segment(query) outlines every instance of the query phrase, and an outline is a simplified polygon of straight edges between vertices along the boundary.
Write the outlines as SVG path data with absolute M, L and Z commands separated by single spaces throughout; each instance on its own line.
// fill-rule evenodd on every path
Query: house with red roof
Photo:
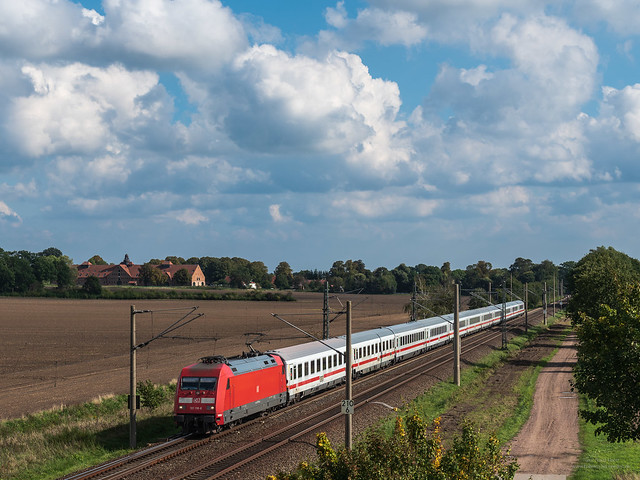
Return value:
M 90 276 L 95 276 L 103 286 L 118 285 L 138 285 L 139 279 L 140 265 L 133 264 L 129 259 L 128 254 L 126 254 L 122 262 L 117 265 L 94 265 L 89 262 L 85 262 L 80 265 L 75 265 L 78 272 L 77 280 L 76 281 L 77 285 L 83 285 Z M 199 265 L 175 265 L 169 261 L 165 261 L 159 265 L 152 265 L 167 275 L 167 283 L 170 285 L 175 285 L 174 277 L 177 272 L 182 269 L 186 270 L 190 277 L 190 286 L 206 286 L 206 280 L 203 272 Z

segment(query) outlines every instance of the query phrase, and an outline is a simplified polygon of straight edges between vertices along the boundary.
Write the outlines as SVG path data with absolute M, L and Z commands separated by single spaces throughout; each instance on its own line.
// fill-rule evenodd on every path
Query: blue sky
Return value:
M 0 4 L 0 249 L 40 251 L 54 245 L 79 263 L 98 253 L 107 261 L 119 262 L 126 252 L 135 263 L 168 256 L 236 256 L 265 262 L 270 269 L 285 260 L 295 269 L 328 269 L 335 260 L 362 259 L 368 267 L 449 263 L 459 269 L 482 259 L 507 268 L 517 256 L 556 262 L 577 259 L 601 244 L 640 258 L 640 94 L 639 43 L 640 6 L 637 1 L 447 0 L 380 0 L 349 2 L 166 0 L 25 0 Z

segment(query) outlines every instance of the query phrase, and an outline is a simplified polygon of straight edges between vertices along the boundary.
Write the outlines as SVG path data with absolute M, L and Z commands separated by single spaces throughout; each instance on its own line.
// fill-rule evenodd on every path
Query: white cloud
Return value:
M 117 64 L 104 69 L 76 63 L 67 66 L 27 65 L 21 70 L 31 81 L 34 92 L 30 96 L 15 98 L 9 116 L 6 120 L 6 128 L 11 131 L 19 149 L 26 154 L 34 157 L 59 153 L 92 152 L 102 149 L 115 142 L 119 131 L 134 129 L 154 116 L 155 112 L 147 108 L 138 100 L 144 95 L 149 93 L 157 84 L 157 74 L 150 72 L 130 72 Z
M 523 187 L 502 187 L 487 193 L 473 196 L 468 200 L 469 204 L 484 214 L 493 217 L 516 217 L 528 215 L 530 212 L 531 195 L 527 189 Z
M 29 183 L 25 184 L 26 183 L 19 182 L 14 185 L 10 185 L 6 183 L 0 184 L 0 195 L 8 195 L 13 197 L 22 198 L 34 198 L 38 196 L 38 189 L 36 183 L 33 178 Z
M 106 27 L 109 32 L 109 42 L 112 47 L 125 50 L 148 59 L 152 59 L 173 70 L 180 70 L 184 68 L 196 68 L 208 72 L 218 70 L 247 46 L 247 39 L 241 24 L 229 9 L 216 0 L 104 0 L 103 4 L 106 16 Z
M 640 83 L 627 86 L 619 90 L 611 87 L 603 87 L 603 119 L 610 123 L 613 121 L 619 122 L 620 130 L 629 138 L 636 142 L 640 142 Z
M 272 219 L 276 223 L 285 223 L 291 221 L 291 217 L 283 214 L 280 210 L 281 206 L 280 204 L 273 204 L 269 206 L 269 212 Z
M 578 19 L 589 24 L 594 24 L 605 23 L 613 30 L 619 34 L 624 35 L 636 35 L 638 31 L 638 26 L 640 23 L 640 11 L 637 0 L 583 0 L 577 1 L 575 0 L 571 2 L 574 8 L 573 13 Z
M 4 217 L 8 217 L 9 220 L 13 220 L 18 222 L 22 222 L 22 220 L 18 214 L 8 206 L 5 202 L 1 201 L 0 202 L 0 220 L 6 218 Z
M 395 138 L 405 124 L 396 120 L 400 105 L 399 91 L 396 83 L 373 78 L 358 56 L 334 51 L 321 61 L 302 55 L 292 56 L 269 45 L 255 46 L 237 58 L 234 64 L 235 79 L 234 94 L 223 122 L 231 138 L 242 148 L 263 152 L 317 152 L 346 155 L 354 163 L 372 168 L 379 175 L 386 175 L 399 164 L 407 161 L 411 152 Z
M 433 214 L 440 204 L 439 200 L 422 199 L 416 198 L 410 195 L 398 194 L 387 194 L 380 192 L 356 192 L 346 193 L 331 201 L 332 213 L 342 216 L 349 216 L 354 213 L 358 216 L 366 218 L 387 218 L 391 217 L 400 218 L 422 218 L 427 217 Z
M 94 42 L 96 17 L 87 10 L 67 0 L 52 1 L 47 0 L 0 1 L 0 53 L 7 57 L 27 58 L 34 60 L 56 57 L 64 54 L 80 46 L 86 47 Z
M 417 17 L 417 21 L 427 29 L 428 39 L 446 43 L 468 42 L 470 38 L 478 34 L 482 29 L 484 24 L 494 18 L 502 12 L 510 12 L 514 14 L 523 15 L 542 13 L 545 2 L 540 0 L 432 0 L 428 1 L 404 0 L 370 0 L 371 5 L 379 8 L 414 13 Z
M 194 209 L 187 209 L 180 211 L 170 212 L 166 215 L 171 218 L 171 217 L 184 224 L 193 226 L 208 221 L 207 217 L 206 217 L 199 212 Z
M 95 10 L 91 9 L 82 8 L 82 15 L 85 17 L 89 18 L 94 26 L 98 26 L 103 24 L 105 20 L 105 17 L 101 15 L 97 12 Z
M 539 93 L 549 96 L 551 101 L 568 105 L 573 108 L 588 100 L 594 92 L 595 76 L 599 58 L 596 46 L 591 38 L 569 27 L 564 20 L 555 17 L 545 16 L 530 17 L 524 21 L 504 13 L 491 31 L 485 47 L 505 55 L 512 60 L 514 67 L 534 83 Z
M 338 30 L 326 30 L 320 32 L 318 38 L 319 44 L 325 48 L 352 50 L 357 49 L 365 42 L 370 41 L 385 46 L 396 45 L 411 46 L 419 44 L 427 38 L 427 31 L 426 27 L 417 22 L 417 16 L 412 12 L 393 10 L 384 10 L 376 8 L 367 8 L 360 11 L 355 19 L 349 19 L 343 2 L 338 2 L 335 8 L 326 8 L 325 17 L 328 24 Z

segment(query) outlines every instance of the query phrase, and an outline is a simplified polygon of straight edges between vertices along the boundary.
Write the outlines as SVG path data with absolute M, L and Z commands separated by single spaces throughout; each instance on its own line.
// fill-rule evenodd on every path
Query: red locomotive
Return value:
M 196 432 L 218 431 L 224 426 L 230 426 L 249 416 L 279 408 L 287 403 L 287 393 L 285 373 L 285 366 L 280 358 L 268 355 L 253 355 L 226 359 L 222 356 L 202 357 L 198 363 L 183 368 L 177 385 L 174 409 L 176 423 L 186 432 Z

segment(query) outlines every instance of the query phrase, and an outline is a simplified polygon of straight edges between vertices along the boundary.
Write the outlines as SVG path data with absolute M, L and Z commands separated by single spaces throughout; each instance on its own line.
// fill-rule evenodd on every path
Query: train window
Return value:
M 211 377 L 203 377 L 201 378 L 200 379 L 200 390 L 215 391 L 217 383 L 217 378 Z
M 313 374 L 315 373 L 315 361 L 311 361 L 311 366 L 310 373 Z
M 322 361 L 322 366 L 323 370 L 326 370 L 327 368 L 327 359 L 325 356 Z
M 337 354 L 334 354 L 333 357 L 333 362 L 334 366 L 337 366 L 338 365 L 337 360 Z
M 305 362 L 304 367 L 304 372 L 305 376 L 309 375 L 309 362 Z
M 332 367 L 332 356 L 329 356 L 328 359 L 328 368 L 331 369 Z
M 302 364 L 298 364 L 297 368 L 298 370 L 296 379 L 302 377 L 303 366 Z
M 359 353 L 358 358 L 362 358 L 363 354 L 362 350 L 364 349 L 360 348 L 359 349 Z
M 227 379 L 227 383 L 226 388 L 228 391 L 230 388 L 230 379 Z
M 317 359 L 317 366 L 316 370 L 319 372 L 321 369 L 321 360 L 319 359 Z

